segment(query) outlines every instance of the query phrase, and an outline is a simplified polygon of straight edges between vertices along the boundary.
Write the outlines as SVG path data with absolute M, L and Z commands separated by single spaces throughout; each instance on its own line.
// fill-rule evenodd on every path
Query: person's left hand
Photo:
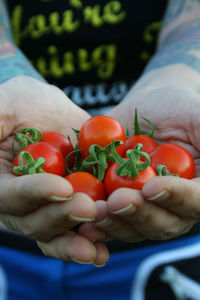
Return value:
M 186 73 L 182 68 L 177 68 L 174 73 L 167 69 L 165 75 L 160 71 L 155 71 L 157 74 L 153 87 L 144 84 L 145 88 L 137 88 L 132 90 L 124 101 L 110 112 L 109 115 L 120 121 L 124 127 L 131 131 L 133 125 L 134 111 L 136 106 L 138 109 L 138 114 L 151 120 L 155 127 L 154 138 L 159 144 L 164 143 L 175 143 L 180 145 L 187 149 L 194 156 L 196 167 L 196 173 L 195 178 L 191 180 L 169 176 L 162 177 L 158 176 L 148 181 L 143 187 L 142 191 L 125 188 L 121 188 L 113 192 L 108 198 L 107 202 L 97 201 L 98 213 L 95 223 L 95 226 L 106 232 L 108 238 L 117 238 L 127 242 L 138 242 L 145 239 L 156 240 L 165 240 L 173 238 L 188 232 L 200 219 L 200 172 L 199 168 L 200 150 L 200 134 L 199 130 L 200 124 L 200 96 L 196 88 L 196 83 L 200 82 L 198 75 L 194 78 L 188 69 Z M 86 236 L 93 236 L 95 228 L 90 224 L 85 224 L 78 230 Z M 141 120 L 141 124 L 143 129 L 147 130 L 145 121 Z M 170 74 L 176 74 L 177 78 L 169 77 Z M 176 78 L 183 81 L 181 85 Z M 188 78 L 184 78 L 183 74 L 187 74 Z M 163 84 L 162 81 L 162 75 L 164 77 Z M 172 79 L 173 84 L 169 83 Z

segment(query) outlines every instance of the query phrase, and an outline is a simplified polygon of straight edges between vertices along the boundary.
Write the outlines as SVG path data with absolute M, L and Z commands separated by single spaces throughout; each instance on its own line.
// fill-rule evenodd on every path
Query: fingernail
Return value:
M 76 263 L 83 264 L 93 264 L 93 261 L 89 261 L 85 262 L 86 261 L 80 261 L 74 258 L 75 257 L 70 257 L 71 260 Z
M 101 265 L 97 265 L 94 263 L 92 264 L 96 267 L 102 267 L 106 265 L 106 263 L 105 263 Z
M 79 217 L 71 215 L 69 215 L 69 217 L 72 221 L 81 222 L 91 222 L 95 220 L 95 217 L 90 218 L 84 217 Z
M 146 198 L 147 200 L 152 201 L 161 200 L 165 200 L 169 198 L 170 197 L 170 193 L 168 191 L 164 190 L 154 196 Z
M 115 211 L 111 211 L 111 213 L 119 215 L 127 215 L 135 212 L 136 210 L 136 208 L 131 202 L 128 206 Z
M 108 226 L 112 224 L 112 220 L 108 218 L 104 218 L 103 220 L 99 221 L 96 223 L 94 224 L 100 227 L 104 227 L 103 228 Z
M 61 197 L 53 195 L 51 195 L 51 197 L 50 195 L 48 199 L 52 201 L 67 201 L 72 200 L 73 197 L 72 196 L 66 197 Z

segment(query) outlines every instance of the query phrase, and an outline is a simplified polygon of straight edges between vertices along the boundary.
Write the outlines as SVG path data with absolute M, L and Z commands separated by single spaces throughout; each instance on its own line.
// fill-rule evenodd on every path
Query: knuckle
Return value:
M 190 222 L 184 226 L 182 233 L 185 234 L 189 232 L 192 228 L 193 226 L 196 222 L 194 221 L 192 221 Z
M 47 247 L 44 246 L 46 245 L 41 242 L 37 241 L 37 244 L 40 249 L 44 255 L 50 257 L 51 256 L 49 252 Z
M 22 219 L 20 222 L 19 226 L 20 230 L 20 232 L 24 234 L 24 235 L 29 237 L 31 238 L 35 238 L 36 232 L 35 234 L 34 230 L 32 226 L 31 227 L 29 223 L 28 225 L 27 222 Z
M 181 197 L 177 197 L 176 200 L 175 204 L 176 202 L 176 206 L 181 207 L 184 205 L 185 200 L 183 196 Z M 173 200 L 172 203 L 170 204 L 173 204 Z
M 152 231 L 153 234 L 150 233 L 151 236 L 149 237 L 153 240 L 167 240 L 175 237 L 181 234 L 182 231 L 180 223 L 175 221 L 176 222 L 171 223 L 171 225 L 170 226 L 166 226 L 166 224 L 164 224 L 158 228 L 157 228 L 156 232 Z
M 26 236 L 32 239 L 43 242 L 49 242 L 50 240 L 49 234 L 45 232 L 39 231 L 31 226 L 32 225 L 25 223 L 27 222 L 21 221 L 20 228 L 20 232 L 24 234 Z
M 55 225 L 58 226 L 58 223 L 63 222 L 61 223 L 66 223 L 67 225 L 68 221 L 68 218 L 71 212 L 67 206 L 65 205 L 64 205 L 62 210 L 61 213 L 60 217 L 57 219 L 57 217 L 54 221 Z
M 176 237 L 180 235 L 182 231 L 181 228 L 181 226 L 177 225 L 175 226 L 173 226 L 167 230 L 164 231 L 164 239 L 167 239 L 165 240 Z
M 200 210 L 197 210 L 197 211 L 193 213 L 193 218 L 199 220 L 200 220 Z
M 180 209 L 180 207 L 184 207 L 185 200 L 184 197 L 180 196 L 182 197 L 171 197 L 165 201 L 165 207 L 171 210 L 172 210 L 176 208 Z
M 18 217 L 11 216 L 7 215 L 1 215 L 0 222 L 1 223 L 8 229 L 12 231 L 16 232 L 20 231 L 19 224 L 19 222 Z
M 20 232 L 26 236 L 32 239 L 44 241 L 47 241 L 47 234 L 42 232 L 42 231 L 37 228 L 35 228 L 31 222 L 28 222 L 26 218 L 22 218 L 20 221 L 19 226 Z

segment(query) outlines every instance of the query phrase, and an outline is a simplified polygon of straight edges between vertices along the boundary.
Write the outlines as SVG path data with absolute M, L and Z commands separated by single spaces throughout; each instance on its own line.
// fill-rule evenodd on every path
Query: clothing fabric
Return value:
M 199 278 L 200 258 L 200 236 L 193 236 L 195 237 L 185 238 L 178 242 L 174 240 L 141 248 L 136 250 L 131 250 L 113 253 L 108 263 L 100 269 L 90 265 L 82 265 L 73 263 L 69 263 L 24 251 L 4 247 L 0 247 L 0 300 L 52 300 L 59 299 L 76 300 L 109 300 L 113 299 L 118 300 L 170 300 L 200 300 L 200 282 Z
M 158 33 L 167 1 L 153 0 L 128 1 L 90 0 L 59 0 L 59 6 L 56 0 L 17 0 L 8 0 L 11 22 L 16 43 L 47 81 L 59 87 L 77 104 L 86 110 L 93 109 L 94 113 L 100 113 L 102 108 L 119 103 L 133 83 L 138 77 L 155 50 Z

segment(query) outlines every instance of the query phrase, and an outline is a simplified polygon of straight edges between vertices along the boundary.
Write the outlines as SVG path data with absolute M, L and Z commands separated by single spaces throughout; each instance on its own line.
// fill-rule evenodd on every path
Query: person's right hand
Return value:
M 76 233 L 74 227 L 80 223 L 87 221 L 89 222 L 94 220 L 97 213 L 96 205 L 86 194 L 80 193 L 73 194 L 73 189 L 70 183 L 62 177 L 56 175 L 44 173 L 30 175 L 14 176 L 12 172 L 12 162 L 14 157 L 11 148 L 12 143 L 14 139 L 14 132 L 19 130 L 24 127 L 30 127 L 34 126 L 39 128 L 43 131 L 55 131 L 71 137 L 72 142 L 76 140 L 72 128 L 79 129 L 83 123 L 90 117 L 87 113 L 78 107 L 69 100 L 63 92 L 54 86 L 44 83 L 30 77 L 24 76 L 20 76 L 11 79 L 0 85 L 0 219 L 7 228 L 13 231 L 16 231 L 36 240 L 42 251 L 48 256 L 64 260 L 81 262 L 82 263 L 93 263 L 97 265 L 102 265 L 108 260 L 109 254 L 106 246 L 102 243 L 95 243 Z

